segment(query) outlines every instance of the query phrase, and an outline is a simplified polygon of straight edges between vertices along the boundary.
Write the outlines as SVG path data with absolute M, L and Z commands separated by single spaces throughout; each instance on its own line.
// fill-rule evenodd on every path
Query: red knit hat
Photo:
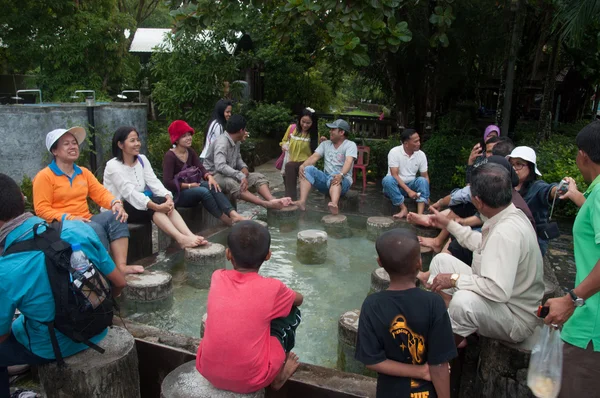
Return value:
M 186 133 L 191 132 L 192 136 L 195 132 L 193 128 L 183 120 L 174 120 L 171 124 L 168 129 L 169 134 L 171 143 L 173 144 Z

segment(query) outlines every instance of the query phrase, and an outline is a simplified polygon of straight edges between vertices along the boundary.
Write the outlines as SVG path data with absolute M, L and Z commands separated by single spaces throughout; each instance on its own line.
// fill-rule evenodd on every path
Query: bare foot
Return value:
M 305 202 L 297 201 L 293 202 L 292 203 L 292 204 L 298 206 L 298 208 L 302 211 L 306 211 L 306 206 Z
M 125 266 L 125 274 L 136 274 L 143 273 L 144 271 L 144 267 L 140 265 L 129 265 Z
M 412 224 L 415 225 L 419 225 L 427 227 L 431 227 L 431 223 L 430 216 L 428 215 L 419 214 L 411 212 L 407 214 L 407 221 Z
M 329 202 L 328 204 L 328 208 L 331 213 L 331 214 L 336 215 L 339 213 L 339 209 L 337 205 L 332 202 Z
M 204 245 L 208 242 L 201 236 L 193 235 L 190 236 L 185 236 L 181 238 L 182 239 L 178 241 L 178 243 L 182 249 L 189 248 L 197 247 L 198 246 Z
M 443 244 L 438 241 L 437 238 L 423 237 L 419 236 L 418 238 L 419 242 L 422 246 L 431 248 L 435 253 L 438 253 L 442 251 L 443 245 Z
M 266 208 L 271 209 L 275 209 L 279 210 L 283 208 L 292 204 L 291 199 L 292 198 L 282 198 L 280 199 L 273 199 L 266 202 Z
M 235 211 L 231 211 L 230 215 L 229 216 L 234 224 L 241 221 L 250 220 L 250 218 L 246 217 L 241 215 Z
M 427 286 L 430 275 L 430 272 L 428 271 L 425 272 L 419 271 L 417 275 L 417 279 L 421 282 L 423 286 Z
M 299 366 L 298 357 L 295 353 L 289 352 L 287 355 L 286 361 L 282 369 L 271 384 L 270 387 L 275 391 L 279 390 L 292 375 L 296 371 Z
M 405 205 L 404 207 L 403 205 L 400 212 L 393 215 L 393 218 L 396 219 L 401 219 L 407 216 L 408 210 Z

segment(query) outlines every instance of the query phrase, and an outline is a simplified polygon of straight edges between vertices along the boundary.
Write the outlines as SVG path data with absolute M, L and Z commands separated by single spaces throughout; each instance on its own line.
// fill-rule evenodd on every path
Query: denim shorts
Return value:
M 311 184 L 314 187 L 322 193 L 328 194 L 331 186 L 332 179 L 337 174 L 331 175 L 327 175 L 322 171 L 313 166 L 309 166 L 304 169 L 304 174 L 306 178 Z M 352 184 L 347 178 L 342 178 L 341 186 L 342 188 L 341 195 L 344 195 L 350 188 Z
M 129 238 L 130 235 L 127 222 L 121 222 L 116 219 L 118 213 L 114 214 L 110 211 L 104 211 L 91 217 L 89 224 L 94 230 L 100 239 L 104 247 L 108 252 L 110 243 L 116 240 L 124 237 Z

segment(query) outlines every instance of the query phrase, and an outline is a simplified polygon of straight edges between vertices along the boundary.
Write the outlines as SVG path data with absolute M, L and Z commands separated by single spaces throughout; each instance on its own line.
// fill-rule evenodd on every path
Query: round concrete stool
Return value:
M 291 219 L 289 218 L 296 219 L 299 215 L 299 210 L 298 206 L 292 205 L 279 209 L 267 209 L 267 215 L 269 218 L 280 219 Z
M 297 249 L 296 254 L 299 261 L 304 264 L 323 264 L 327 259 L 327 246 L 328 236 L 325 231 L 317 230 L 305 230 L 298 233 L 297 238 Z
M 354 357 L 356 347 L 360 310 L 356 309 L 345 313 L 339 318 L 338 325 L 338 349 L 337 368 L 342 371 L 353 373 L 362 374 L 365 372 L 365 366 Z
M 205 329 L 206 329 L 207 313 L 204 313 L 202 317 L 201 323 L 200 336 L 202 338 L 204 337 Z
M 368 239 L 372 241 L 376 241 L 379 236 L 383 233 L 393 228 L 395 224 L 395 220 L 390 217 L 369 217 L 367 220 L 367 235 Z
M 147 270 L 140 274 L 130 274 L 126 276 L 127 287 L 123 292 L 124 297 L 127 301 L 127 306 L 135 307 L 136 311 L 152 311 L 169 308 L 173 305 L 173 294 L 172 277 L 169 273 L 162 271 L 149 271 Z
M 186 266 L 188 284 L 196 288 L 201 289 L 209 288 L 212 274 L 215 270 L 225 268 L 226 259 L 225 254 L 225 247 L 217 243 L 210 243 L 208 245 L 185 249 L 184 259 Z
M 321 221 L 324 225 L 325 229 L 329 236 L 336 238 L 347 238 L 352 236 L 352 232 L 348 225 L 347 216 L 339 214 L 337 215 L 327 215 L 322 217 Z
M 114 326 L 108 329 L 107 335 L 98 345 L 106 351 L 102 354 L 92 349 L 88 349 L 65 359 L 66 367 L 59 367 L 56 362 L 39 366 L 39 377 L 45 393 L 48 398 L 112 397 L 135 398 L 140 398 L 140 385 L 137 354 L 133 336 L 123 328 Z
M 385 269 L 381 267 L 376 268 L 371 274 L 371 285 L 370 289 L 369 294 L 385 290 L 389 287 L 390 281 L 389 275 Z
M 263 398 L 265 395 L 265 390 L 263 389 L 254 393 L 246 394 L 241 394 L 217 389 L 197 371 L 195 359 L 180 366 L 168 374 L 164 379 L 161 386 L 161 398 L 256 398 Z

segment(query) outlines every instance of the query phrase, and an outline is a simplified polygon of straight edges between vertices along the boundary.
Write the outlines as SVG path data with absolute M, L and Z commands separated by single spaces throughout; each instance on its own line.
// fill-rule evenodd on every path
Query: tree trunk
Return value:
M 507 135 L 509 131 L 510 119 L 515 76 L 515 68 L 518 51 L 521 45 L 521 40 L 523 32 L 526 14 L 527 12 L 524 0 L 517 0 L 514 13 L 515 23 L 512 32 L 510 46 L 510 51 L 507 65 L 506 78 L 506 84 L 502 109 L 502 121 L 501 130 L 503 134 Z
M 555 34 L 551 41 L 552 49 L 552 53 L 549 58 L 547 71 L 544 86 L 544 92 L 541 107 L 538 128 L 537 141 L 540 142 L 550 138 L 552 123 L 552 109 L 554 102 L 554 95 L 556 84 L 557 67 L 559 62 L 560 46 L 559 34 Z

